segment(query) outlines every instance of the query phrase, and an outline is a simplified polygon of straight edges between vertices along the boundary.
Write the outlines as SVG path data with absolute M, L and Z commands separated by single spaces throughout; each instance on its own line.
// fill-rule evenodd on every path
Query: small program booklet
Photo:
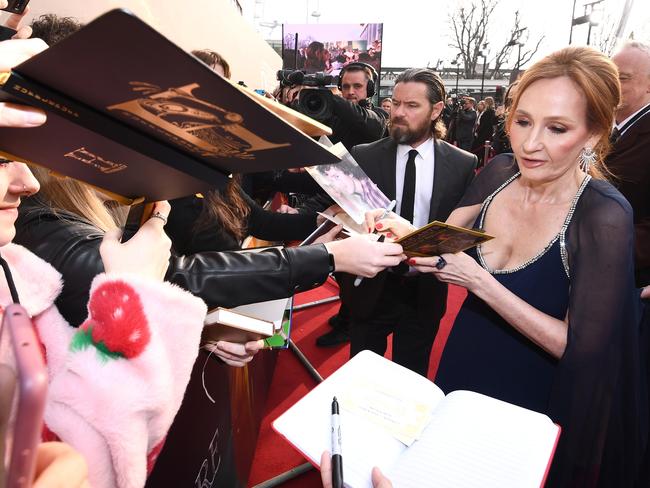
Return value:
M 463 228 L 436 221 L 430 223 L 395 241 L 402 245 L 405 254 L 410 257 L 417 257 L 438 256 L 445 253 L 456 253 L 464 251 L 481 243 L 494 238 L 494 237 L 478 230 Z
M 377 465 L 397 488 L 538 488 L 544 484 L 560 433 L 560 428 L 546 415 L 480 394 L 468 391 L 457 391 L 446 394 L 426 378 L 370 351 L 362 351 L 322 382 L 273 422 L 273 428 L 313 464 L 319 466 L 322 451 L 331 450 L 331 403 L 333 395 L 339 399 L 344 481 L 349 488 L 372 488 L 371 469 Z

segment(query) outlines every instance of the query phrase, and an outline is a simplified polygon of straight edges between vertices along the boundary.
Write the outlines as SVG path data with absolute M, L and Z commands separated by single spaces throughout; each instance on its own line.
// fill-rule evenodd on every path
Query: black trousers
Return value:
M 389 274 L 377 307 L 370 318 L 362 320 L 352 319 L 350 332 L 351 342 L 351 357 L 364 350 L 368 349 L 383 356 L 387 348 L 387 337 L 392 331 L 393 335 L 393 361 L 426 377 L 429 365 L 429 359 L 433 343 L 439 327 L 439 318 L 422 318 L 418 313 L 418 286 L 417 279 L 412 277 L 405 277 Z

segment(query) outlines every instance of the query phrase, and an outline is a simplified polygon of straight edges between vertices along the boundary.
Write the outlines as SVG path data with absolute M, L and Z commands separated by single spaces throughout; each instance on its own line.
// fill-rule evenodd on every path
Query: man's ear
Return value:
M 433 108 L 431 116 L 431 121 L 435 120 L 439 117 L 441 113 L 444 108 L 444 103 L 443 101 L 439 101 L 433 105 Z

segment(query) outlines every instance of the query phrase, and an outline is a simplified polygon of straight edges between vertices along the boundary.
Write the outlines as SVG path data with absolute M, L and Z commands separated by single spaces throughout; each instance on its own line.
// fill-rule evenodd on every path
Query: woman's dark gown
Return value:
M 633 278 L 633 236 L 632 213 L 628 203 L 608 182 L 591 179 L 578 193 L 560 234 L 537 256 L 513 270 L 489 270 L 496 279 L 512 292 L 541 311 L 562 320 L 568 316 L 567 346 L 561 358 L 554 359 L 508 324 L 488 306 L 470 293 L 458 315 L 442 356 L 436 382 L 445 392 L 463 389 L 479 392 L 546 414 L 563 428 L 547 483 L 554 487 L 646 487 L 638 477 L 648 433 L 648 406 L 639 337 L 639 301 Z M 477 176 L 458 207 L 467 207 L 483 203 L 476 225 L 481 228 L 492 197 L 518 175 L 517 165 L 510 154 L 496 158 Z M 473 256 L 487 269 L 478 248 Z
M 546 413 L 557 360 L 516 330 L 479 298 L 470 293 L 459 312 L 444 350 L 435 383 L 447 393 L 460 389 L 478 392 L 536 411 Z M 491 271 L 494 277 L 505 287 L 526 302 L 544 313 L 561 320 L 565 318 L 569 302 L 569 279 L 561 256 L 560 245 L 573 213 L 571 211 L 560 233 L 536 256 L 523 265 L 511 270 Z M 503 185 L 486 201 L 474 225 L 480 228 L 492 198 L 507 185 Z M 584 184 L 574 199 L 574 206 L 583 190 Z M 471 253 L 481 264 L 477 250 Z

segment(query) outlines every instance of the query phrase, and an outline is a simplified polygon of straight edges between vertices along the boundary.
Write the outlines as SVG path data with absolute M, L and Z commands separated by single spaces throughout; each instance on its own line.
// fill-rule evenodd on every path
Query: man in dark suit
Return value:
M 438 75 L 428 69 L 409 69 L 397 78 L 393 94 L 390 128 L 390 136 L 373 143 L 356 146 L 351 151 L 354 158 L 387 197 L 397 201 L 396 212 L 419 227 L 433 220 L 445 220 L 457 204 L 474 176 L 477 157 L 443 141 L 444 127 L 441 118 L 445 97 L 444 85 Z M 425 376 L 428 370 L 429 357 L 440 320 L 446 309 L 447 286 L 429 275 L 420 275 L 406 268 L 381 272 L 376 278 L 363 280 L 359 286 L 354 286 L 354 276 L 339 275 L 341 295 L 349 305 L 352 318 L 351 335 L 351 356 L 366 348 L 384 355 L 388 333 L 393 332 L 393 360 Z
M 634 212 L 635 238 L 635 254 L 636 276 L 638 286 L 650 285 L 650 106 L 650 46 L 639 42 L 634 41 L 626 44 L 612 59 L 619 69 L 619 78 L 621 83 L 622 101 L 616 113 L 616 123 L 612 134 L 613 150 L 606 160 L 606 164 L 615 177 L 613 182 L 630 203 Z
M 474 98 L 468 97 L 463 98 L 463 105 L 462 110 L 459 111 L 456 126 L 456 140 L 459 147 L 467 151 L 471 151 L 474 138 L 474 129 L 477 118 L 477 113 L 474 107 L 476 102 Z

